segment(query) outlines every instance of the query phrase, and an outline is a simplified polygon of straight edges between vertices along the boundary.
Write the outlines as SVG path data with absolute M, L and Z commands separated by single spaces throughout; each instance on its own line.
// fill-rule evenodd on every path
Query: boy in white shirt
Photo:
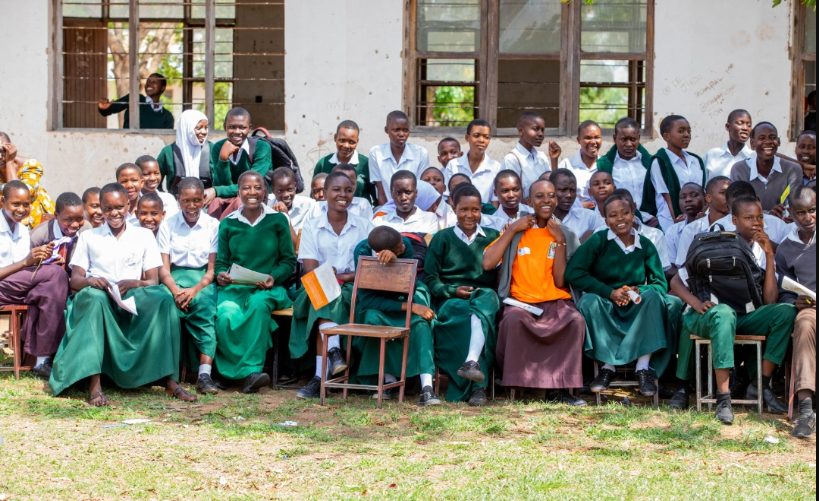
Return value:
M 172 194 L 158 190 L 161 184 L 162 176 L 160 168 L 156 158 L 149 155 L 145 155 L 138 158 L 135 163 L 142 171 L 144 181 L 141 193 L 143 196 L 149 193 L 155 193 L 162 200 L 166 216 L 171 217 L 179 211 L 178 203 L 176 199 Z
M 486 151 L 491 140 L 491 126 L 485 119 L 475 119 L 467 125 L 466 140 L 470 148 L 467 154 L 450 162 L 444 172 L 448 183 L 454 175 L 459 174 L 467 176 L 479 191 L 484 202 L 492 201 L 496 208 L 498 204 L 494 195 L 494 181 L 501 169 L 501 165 L 489 157 Z
M 290 223 L 292 242 L 298 242 L 298 235 L 306 222 L 317 214 L 318 203 L 312 199 L 307 197 L 296 195 L 296 182 L 293 170 L 288 167 L 281 167 L 274 170 L 272 174 L 273 183 L 272 192 L 268 205 L 275 211 L 287 216 Z
M 520 176 L 524 192 L 524 199 L 529 199 L 529 187 L 539 179 L 541 175 L 552 170 L 552 168 L 558 165 L 562 150 L 557 143 L 550 141 L 548 145 L 549 152 L 548 156 L 538 150 L 542 145 L 545 139 L 545 120 L 540 114 L 533 112 L 523 112 L 518 119 L 518 126 L 519 140 L 514 149 L 504 157 L 500 170 L 513 170 Z M 490 199 L 484 199 L 485 203 Z
M 748 144 L 753 126 L 752 118 L 749 112 L 745 110 L 739 109 L 731 112 L 725 127 L 729 137 L 728 142 L 707 152 L 704 158 L 707 180 L 720 176 L 730 177 L 733 165 L 749 158 L 753 155 L 754 151 Z
M 577 235 L 581 243 L 586 241 L 597 229 L 606 226 L 605 220 L 600 216 L 598 211 L 589 209 L 579 208 L 575 204 L 577 196 L 577 181 L 572 171 L 568 169 L 559 169 L 552 172 L 549 177 L 549 181 L 554 185 L 557 199 L 557 204 L 554 211 L 554 216 Z
M 403 171 L 395 174 L 391 181 L 391 194 L 396 210 L 375 217 L 372 224 L 376 227 L 387 226 L 401 233 L 413 233 L 433 235 L 439 231 L 439 225 L 438 218 L 435 213 L 421 210 L 416 204 L 418 193 L 418 185 L 416 177 L 411 172 Z
M 602 132 L 598 124 L 593 121 L 586 121 L 579 125 L 577 140 L 581 148 L 574 157 L 563 159 L 558 168 L 571 170 L 576 177 L 577 181 L 578 194 L 577 199 L 583 208 L 593 208 L 595 204 L 594 198 L 589 193 L 589 186 L 591 178 L 598 170 L 597 165 L 602 144 Z
M 427 150 L 421 147 L 407 142 L 410 135 L 409 117 L 401 111 L 393 111 L 388 115 L 385 130 L 390 139 L 388 143 L 371 148 L 369 159 L 370 182 L 376 186 L 378 205 L 383 206 L 391 200 L 389 192 L 385 185 L 389 183 L 393 175 L 400 170 L 407 170 L 419 177 L 429 165 L 429 156 Z

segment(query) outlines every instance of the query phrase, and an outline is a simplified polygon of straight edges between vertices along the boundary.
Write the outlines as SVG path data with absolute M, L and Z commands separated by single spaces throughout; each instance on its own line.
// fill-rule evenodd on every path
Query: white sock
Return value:
M 433 385 L 433 376 L 430 374 L 421 374 L 420 377 L 421 383 L 421 387 L 422 389 L 426 387 L 432 387 Z
M 340 341 L 339 336 L 333 336 L 328 339 L 328 351 L 334 349 L 340 349 Z M 327 322 L 319 325 L 319 332 L 337 327 L 339 324 L 332 322 Z
M 317 355 L 316 360 L 316 365 L 315 376 L 318 377 L 323 378 L 322 371 L 322 357 Z
M 604 370 L 608 370 L 614 372 L 616 372 L 616 368 L 612 365 L 610 364 L 606 364 L 601 368 Z
M 648 370 L 651 357 L 651 355 L 647 355 L 640 357 L 637 362 L 636 369 L 637 371 Z
M 390 374 L 385 374 L 384 378 L 385 382 L 385 384 L 391 384 L 397 382 L 397 378 L 394 375 Z
M 49 357 L 45 356 L 43 357 L 37 357 L 36 364 L 34 365 L 41 365 L 46 363 L 49 359 Z
M 212 373 L 212 365 L 210 364 L 200 364 L 198 372 L 199 377 L 200 376 L 204 374 L 211 375 Z
M 471 361 L 478 362 L 482 353 L 483 353 L 485 342 L 485 337 L 480 319 L 476 315 L 472 315 L 471 320 L 471 336 L 468 354 L 466 361 Z

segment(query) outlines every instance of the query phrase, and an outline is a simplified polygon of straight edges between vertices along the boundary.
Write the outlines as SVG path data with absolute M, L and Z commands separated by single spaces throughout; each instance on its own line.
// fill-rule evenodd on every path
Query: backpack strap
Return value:
M 253 165 L 254 158 L 256 147 L 258 141 L 258 137 L 252 136 L 247 138 L 249 146 L 248 159 L 249 165 Z
M 212 184 L 212 175 L 210 162 L 211 144 L 207 141 L 204 142 L 200 156 L 199 177 L 207 187 Z

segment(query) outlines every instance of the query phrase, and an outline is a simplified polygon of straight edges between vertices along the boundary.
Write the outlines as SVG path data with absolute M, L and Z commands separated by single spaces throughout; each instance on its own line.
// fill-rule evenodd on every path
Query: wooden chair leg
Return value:
M 440 380 L 440 369 L 436 367 L 435 373 L 434 390 L 435 394 L 439 396 L 440 396 L 440 385 L 441 387 Z
M 18 313 L 13 311 L 10 317 L 10 340 L 13 351 L 13 370 L 15 379 L 19 381 L 20 375 L 20 370 L 22 357 L 20 352 L 22 351 L 22 343 L 20 329 L 20 325 Z
M 399 403 L 402 404 L 404 400 L 406 385 L 406 377 L 408 356 L 409 346 L 409 336 L 404 338 L 404 345 L 402 363 L 401 379 L 400 380 L 402 384 L 399 388 Z
M 345 383 L 350 383 L 351 363 L 352 346 L 353 336 L 347 336 L 347 345 L 346 360 L 347 368 L 344 375 Z M 345 386 L 342 393 L 342 399 L 346 402 L 348 395 L 348 390 Z
M 320 405 L 325 406 L 326 396 L 327 368 L 327 363 L 328 341 L 327 336 L 325 336 L 319 331 L 322 341 L 322 361 L 320 398 Z
M 788 417 L 790 422 L 794 421 L 793 420 L 794 414 L 794 404 L 797 399 L 796 395 L 795 382 L 795 364 L 792 359 L 790 366 L 790 371 L 785 371 L 790 373 L 789 390 L 789 404 Z
M 377 400 L 377 407 L 379 410 L 382 409 L 383 396 L 384 388 L 384 382 L 385 362 L 386 340 L 382 338 L 380 341 L 379 371 L 378 381 Z
M 758 399 L 758 411 L 760 415 L 763 415 L 763 397 L 762 374 L 762 343 L 758 341 L 756 342 L 757 358 L 757 379 Z
M 597 361 L 595 359 L 594 364 L 594 374 L 595 380 L 599 374 L 599 365 Z M 602 400 L 601 393 L 597 392 L 599 393 L 595 393 L 596 397 L 596 404 L 598 407 L 602 405 Z
M 701 358 L 702 352 L 701 353 L 702 344 L 698 339 L 695 343 L 695 375 L 696 397 L 696 407 L 698 412 L 702 412 L 702 387 Z
M 515 401 L 516 395 L 516 389 L 512 388 L 510 391 L 510 401 L 513 402 Z
M 273 363 L 271 371 L 271 387 L 276 388 L 279 378 L 279 336 L 278 338 L 279 327 L 273 332 L 272 336 L 273 348 Z

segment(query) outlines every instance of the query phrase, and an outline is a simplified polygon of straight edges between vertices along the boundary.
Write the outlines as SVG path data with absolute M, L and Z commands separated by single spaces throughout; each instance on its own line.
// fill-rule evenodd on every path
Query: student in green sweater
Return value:
M 147 78 L 145 86 L 145 96 L 139 94 L 139 128 L 144 129 L 174 129 L 174 115 L 161 104 L 161 97 L 167 86 L 167 80 L 162 74 L 154 73 Z M 129 107 L 130 95 L 126 95 L 112 102 L 107 99 L 101 99 L 98 104 L 99 114 L 105 117 L 125 111 L 123 129 L 130 129 L 130 111 Z
M 421 407 L 442 404 L 433 390 L 433 376 L 435 368 L 431 322 L 435 319 L 435 312 L 430 308 L 431 300 L 428 290 L 422 283 L 417 283 L 412 306 L 411 332 L 406 373 L 407 378 L 420 376 L 422 390 L 417 405 Z M 399 327 L 403 328 L 406 324 L 406 295 L 383 292 L 360 290 L 357 304 L 356 321 L 364 324 Z M 356 268 L 360 257 L 378 257 L 385 266 L 396 259 L 414 260 L 414 253 L 410 240 L 386 225 L 373 229 L 366 241 L 360 242 L 355 251 Z M 377 378 L 379 371 L 380 343 L 377 339 L 357 338 L 357 349 L 361 354 L 361 361 L 357 371 L 359 377 Z M 403 355 L 403 343 L 388 343 L 385 361 L 385 383 L 396 382 L 395 374 L 400 374 Z M 385 390 L 384 399 L 392 399 L 397 395 L 398 389 Z
M 211 150 L 211 161 L 213 176 L 213 187 L 217 198 L 208 205 L 208 214 L 218 219 L 223 219 L 238 209 L 242 204 L 237 194 L 238 190 L 237 182 L 240 175 L 247 171 L 252 170 L 258 173 L 264 178 L 272 168 L 272 151 L 270 145 L 264 141 L 249 140 L 248 136 L 252 130 L 251 117 L 248 111 L 242 108 L 237 107 L 230 109 L 225 118 L 225 129 L 227 138 L 216 143 Z
M 238 177 L 238 190 L 243 206 L 220 223 L 215 271 L 218 288 L 216 319 L 217 343 L 215 362 L 220 374 L 227 379 L 236 380 L 244 379 L 243 393 L 253 393 L 270 384 L 270 377 L 262 372 L 267 351 L 272 347 L 272 333 L 279 327 L 271 317 L 271 311 L 288 308 L 293 304 L 281 284 L 294 272 L 296 261 L 289 225 L 286 216 L 276 213 L 263 204 L 268 188 L 261 174 L 255 171 L 247 171 Z M 234 264 L 268 276 L 266 281 L 253 284 L 234 283 L 227 271 Z
M 485 249 L 500 236 L 498 231 L 480 227 L 482 205 L 480 193 L 473 185 L 463 185 L 453 193 L 458 225 L 438 232 L 430 244 L 425 262 L 425 282 L 433 298 L 433 306 L 438 318 L 434 328 L 436 366 L 450 377 L 447 393 L 447 401 L 468 401 L 470 406 L 486 406 L 487 373 L 494 364 L 494 354 L 497 338 L 496 316 L 501 306 L 497 293 L 493 290 L 496 286 L 496 270 L 484 271 L 482 264 Z
M 348 164 L 355 167 L 357 177 L 355 197 L 367 199 L 371 203 L 375 202 L 375 193 L 369 180 L 369 156 L 361 155 L 357 150 L 359 142 L 360 129 L 356 122 L 349 120 L 345 120 L 338 125 L 334 140 L 337 149 L 336 153 L 321 158 L 317 163 L 314 170 L 314 175 L 323 173 L 330 174 L 337 165 Z
M 175 142 L 163 148 L 157 158 L 163 180 L 165 185 L 165 191 L 175 196 L 177 195 L 177 186 L 182 179 L 188 177 L 197 177 L 202 181 L 206 189 L 206 207 L 216 196 L 216 192 L 212 189 L 213 179 L 210 155 L 211 143 L 207 141 L 209 130 L 208 118 L 198 110 L 186 110 L 180 117 L 179 125 L 176 131 L 176 138 Z
M 646 396 L 653 396 L 658 390 L 649 364 L 653 354 L 667 348 L 665 329 L 667 284 L 658 252 L 649 239 L 639 234 L 634 228 L 634 213 L 631 200 L 619 195 L 612 195 L 606 202 L 604 209 L 609 230 L 595 233 L 580 248 L 571 259 L 565 273 L 566 279 L 582 297 L 577 304 L 587 323 L 586 355 L 605 364 L 590 387 L 592 392 L 599 393 L 607 390 L 616 375 L 616 366 L 630 363 L 637 360 L 636 376 L 639 383 L 639 392 Z

